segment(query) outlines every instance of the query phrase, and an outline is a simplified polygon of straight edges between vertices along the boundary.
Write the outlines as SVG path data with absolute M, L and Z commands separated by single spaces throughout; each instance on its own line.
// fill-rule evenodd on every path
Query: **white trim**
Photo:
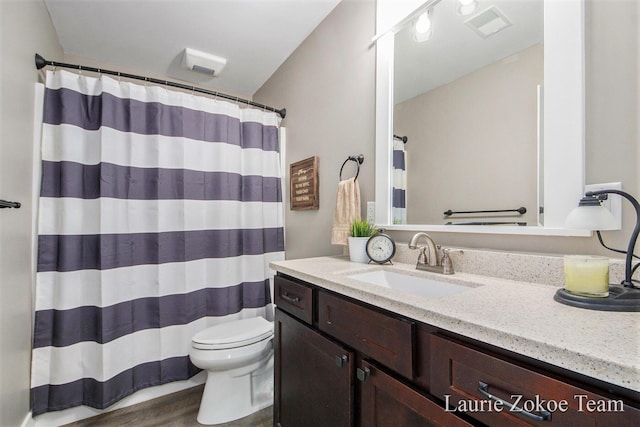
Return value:
M 566 216 L 577 204 L 584 192 L 585 176 L 584 166 L 585 152 L 585 112 L 584 79 L 585 75 L 584 44 L 584 0 L 558 1 L 548 1 L 544 2 L 544 115 L 544 181 L 547 185 L 544 189 L 544 223 L 546 227 L 563 228 Z
M 392 128 L 393 118 L 393 108 L 388 107 L 393 103 L 393 55 L 394 33 L 388 33 L 377 42 L 376 69 L 376 144 L 375 167 L 376 172 L 375 189 L 375 223 L 380 224 L 391 224 L 391 197 L 392 165 L 393 132 Z M 379 141 L 387 141 L 386 145 Z
M 25 417 L 21 424 L 20 423 L 20 427 L 36 427 L 36 423 L 32 415 L 32 413 L 30 410 L 29 412 Z
M 390 190 L 390 163 L 389 154 L 392 141 L 393 106 L 393 32 L 387 32 L 377 40 L 376 82 L 376 224 L 380 227 L 391 230 L 430 231 L 554 236 L 591 236 L 589 231 L 564 229 L 564 219 L 582 196 L 584 185 L 584 141 L 585 137 L 584 86 L 584 0 L 573 0 L 561 1 L 545 0 L 545 31 L 544 111 L 543 116 L 544 128 L 544 182 L 548 184 L 544 190 L 544 227 L 507 227 L 467 226 L 461 229 L 440 225 L 412 225 L 390 226 L 391 199 Z
M 590 237 L 594 234 L 590 230 L 586 230 L 562 228 L 527 226 L 499 226 L 463 225 L 422 225 L 409 224 L 405 225 L 378 225 L 385 230 L 398 231 L 425 231 L 455 233 L 488 234 L 521 235 L 554 236 Z

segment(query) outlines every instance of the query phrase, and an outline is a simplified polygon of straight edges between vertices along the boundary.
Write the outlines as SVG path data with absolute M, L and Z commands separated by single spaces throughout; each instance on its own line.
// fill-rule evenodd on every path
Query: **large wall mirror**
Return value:
M 582 235 L 586 233 L 563 229 L 564 218 L 582 194 L 584 182 L 583 0 L 578 0 L 467 0 L 472 10 L 462 10 L 460 0 L 432 0 L 421 2 L 407 14 L 393 22 L 381 23 L 381 16 L 393 15 L 383 8 L 395 7 L 383 0 L 378 3 L 378 28 L 384 27 L 378 36 L 376 163 L 376 222 L 387 229 L 549 235 Z M 448 214 L 444 212 L 493 211 L 514 211 L 470 214 Z M 430 22 L 421 34 L 417 28 L 426 16 Z

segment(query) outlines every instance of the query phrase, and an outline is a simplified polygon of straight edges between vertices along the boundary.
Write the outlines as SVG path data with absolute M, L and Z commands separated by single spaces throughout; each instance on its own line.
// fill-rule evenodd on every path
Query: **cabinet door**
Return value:
M 360 425 L 364 427 L 374 426 L 385 427 L 409 426 L 413 427 L 432 426 L 444 426 L 448 427 L 467 426 L 472 426 L 450 412 L 446 412 L 443 408 L 424 395 L 418 392 L 401 382 L 381 371 L 371 364 L 363 361 L 357 371 L 358 378 L 361 382 L 360 391 L 360 406 L 361 410 L 359 416 Z
M 275 389 L 274 418 L 275 424 L 284 427 L 328 427 L 350 426 L 353 422 L 354 371 L 354 355 L 346 349 L 321 335 L 280 310 L 276 310 L 275 323 Z

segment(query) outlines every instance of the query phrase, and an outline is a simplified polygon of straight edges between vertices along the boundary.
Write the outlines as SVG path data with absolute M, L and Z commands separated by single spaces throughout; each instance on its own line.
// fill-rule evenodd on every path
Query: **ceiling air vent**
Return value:
M 183 61 L 182 66 L 190 70 L 210 75 L 217 78 L 226 64 L 226 59 L 213 55 L 199 51 L 187 47 L 184 52 Z
M 492 6 L 466 20 L 465 23 L 467 25 L 482 38 L 486 38 L 497 33 L 502 30 L 512 25 L 512 23 L 496 6 Z

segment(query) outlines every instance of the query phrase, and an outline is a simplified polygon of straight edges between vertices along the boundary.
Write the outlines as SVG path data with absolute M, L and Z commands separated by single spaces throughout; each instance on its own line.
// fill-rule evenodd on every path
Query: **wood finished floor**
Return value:
M 100 427 L 119 427 L 123 426 L 140 427 L 155 427 L 159 426 L 180 427 L 195 427 L 202 426 L 196 419 L 204 386 L 202 385 L 135 405 L 65 425 L 69 427 L 91 426 Z M 228 423 L 215 425 L 217 426 L 250 427 L 269 427 L 273 426 L 272 406 L 242 419 Z

